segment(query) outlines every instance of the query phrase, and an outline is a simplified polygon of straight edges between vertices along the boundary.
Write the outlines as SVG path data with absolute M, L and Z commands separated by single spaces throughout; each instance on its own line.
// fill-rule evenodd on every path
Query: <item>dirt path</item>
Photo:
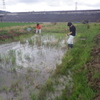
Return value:
M 87 75 L 88 81 L 88 83 L 95 92 L 96 90 L 96 94 L 94 100 L 100 100 L 100 34 L 96 36 L 94 40 L 96 44 L 96 46 L 94 46 L 91 52 L 91 55 L 92 61 L 87 64 L 86 68 L 89 70 Z

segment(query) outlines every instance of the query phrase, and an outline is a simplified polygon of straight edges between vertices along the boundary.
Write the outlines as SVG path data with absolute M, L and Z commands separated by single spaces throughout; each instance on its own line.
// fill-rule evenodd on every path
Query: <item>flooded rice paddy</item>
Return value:
M 48 35 L 48 34 L 44 36 L 36 35 L 35 35 L 29 39 L 23 40 L 22 41 L 5 44 L 0 45 L 0 85 L 0 99 L 3 100 L 30 100 L 30 93 L 38 94 L 39 90 L 40 88 L 41 90 L 42 85 L 44 85 L 46 81 L 52 74 L 56 68 L 56 65 L 61 63 L 61 60 L 63 56 L 67 49 L 65 42 L 66 41 L 62 38 L 64 37 L 57 38 L 53 35 Z

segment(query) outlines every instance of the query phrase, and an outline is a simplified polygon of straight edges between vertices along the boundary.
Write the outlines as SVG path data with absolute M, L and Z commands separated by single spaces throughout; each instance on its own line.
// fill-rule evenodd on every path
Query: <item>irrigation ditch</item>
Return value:
M 65 39 L 64 41 L 62 36 L 58 39 L 53 35 L 52 35 L 47 34 L 42 36 L 40 35 L 35 35 L 31 37 L 31 38 L 16 42 L 8 43 L 0 45 L 0 79 L 2 80 L 0 83 L 0 92 L 1 90 L 0 97 L 3 98 L 5 100 L 17 99 L 18 100 L 30 100 L 30 94 L 33 93 L 37 95 L 40 89 L 45 83 L 50 76 L 54 71 L 56 69 L 56 65 L 61 63 L 61 60 L 65 52 L 67 47 L 65 43 Z
M 0 41 L 1 42 L 0 49 L 0 100 L 99 100 L 100 98 L 100 73 L 100 67 L 99 69 L 100 63 L 100 56 L 99 58 L 100 52 L 100 37 L 99 32 L 100 28 L 98 23 L 91 23 L 87 28 L 87 25 L 79 23 L 74 25 L 78 26 L 77 27 L 77 33 L 78 33 L 75 39 L 75 48 L 68 50 L 67 51 L 66 40 L 67 38 L 65 37 L 66 31 L 63 31 L 66 26 L 64 25 L 67 23 L 56 23 L 58 24 L 54 25 L 51 23 L 48 24 L 44 24 L 44 34 L 38 35 L 34 34 L 34 30 L 33 28 L 31 32 L 27 32 L 25 26 L 24 29 L 19 30 L 18 28 L 15 32 L 15 30 L 10 30 L 9 32 L 6 36 L 2 36 L 6 34 L 3 33 Z

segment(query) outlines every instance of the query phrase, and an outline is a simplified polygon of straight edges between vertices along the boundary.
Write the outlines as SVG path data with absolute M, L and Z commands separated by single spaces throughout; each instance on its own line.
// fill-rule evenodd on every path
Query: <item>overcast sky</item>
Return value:
M 100 11 L 100 0 L 0 0 L 0 10 L 4 10 L 3 9 L 7 11 L 14 12 L 21 12 L 36 11 L 55 11 L 70 10 L 76 10 L 74 9 L 81 10 L 94 10 L 99 9 Z M 76 1 L 77 3 L 77 9 L 76 6 Z M 5 6 L 2 5 L 4 4 Z M 6 2 L 3 2 L 4 1 Z

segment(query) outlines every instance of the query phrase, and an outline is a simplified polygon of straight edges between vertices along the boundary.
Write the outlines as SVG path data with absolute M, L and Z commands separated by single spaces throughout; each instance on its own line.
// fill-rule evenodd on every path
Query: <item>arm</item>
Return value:
M 70 35 L 71 34 L 73 33 L 71 32 L 69 33 L 67 33 L 66 36 Z
M 66 28 L 66 30 L 69 30 L 69 28 Z

